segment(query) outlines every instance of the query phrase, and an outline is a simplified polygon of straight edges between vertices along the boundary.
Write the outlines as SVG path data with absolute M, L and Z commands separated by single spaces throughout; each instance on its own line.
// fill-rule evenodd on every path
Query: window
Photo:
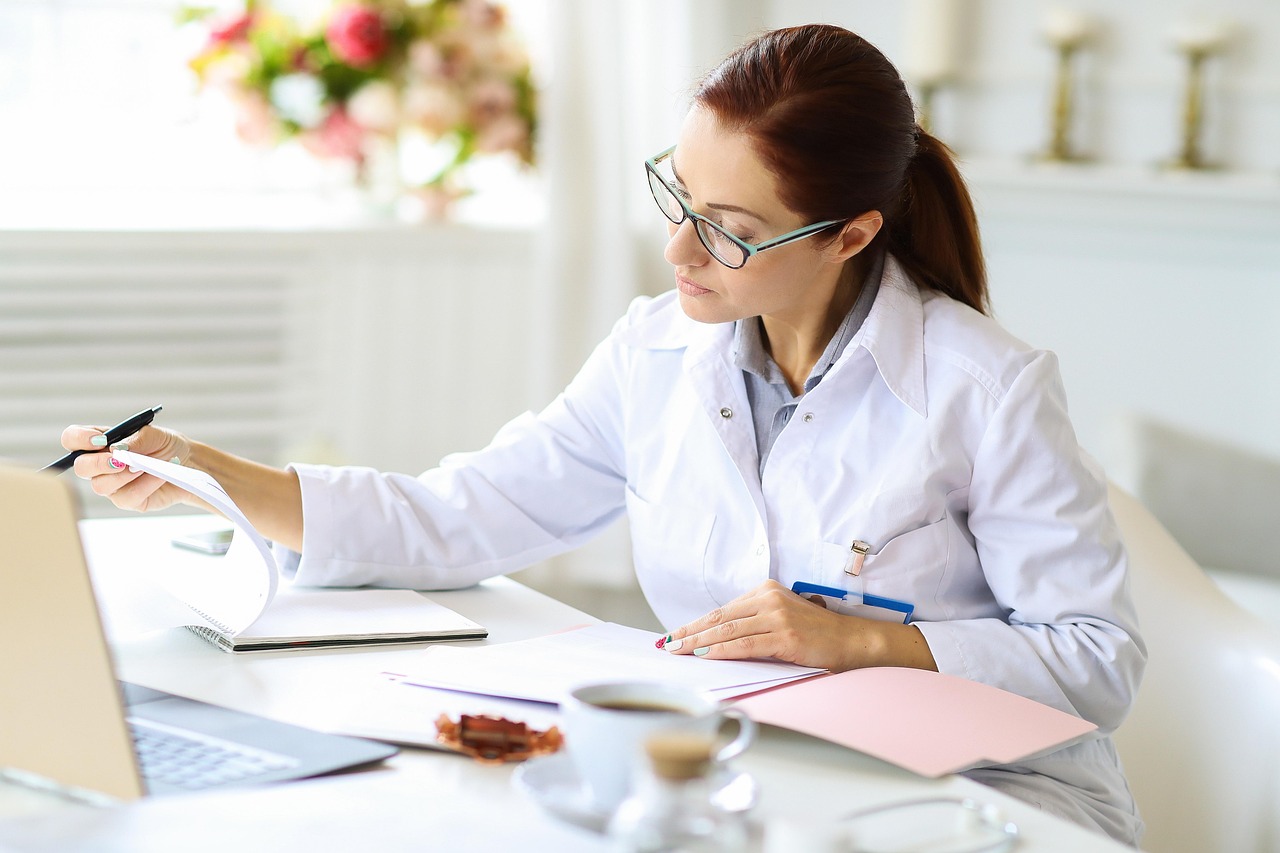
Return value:
M 223 203 L 233 222 L 246 195 L 273 199 L 278 206 L 314 207 L 317 192 L 333 200 L 347 192 L 351 171 L 345 163 L 318 161 L 292 144 L 265 151 L 248 147 L 235 136 L 231 107 L 216 96 L 197 96 L 195 78 L 185 65 L 205 37 L 199 28 L 178 26 L 179 0 L 0 0 L 0 181 L 0 226 L 25 219 L 18 205 L 47 208 L 31 215 L 55 224 L 83 220 L 114 224 L 148 216 L 137 208 L 151 204 L 180 205 L 196 218 Z M 478 219 L 512 223 L 539 219 L 542 205 L 536 176 L 492 163 L 479 177 Z M 507 5 L 512 21 L 523 31 L 537 68 L 545 8 L 544 0 L 522 0 Z M 273 6 L 298 15 L 322 14 L 330 0 L 275 0 Z M 211 4 L 239 8 L 235 1 L 213 0 Z

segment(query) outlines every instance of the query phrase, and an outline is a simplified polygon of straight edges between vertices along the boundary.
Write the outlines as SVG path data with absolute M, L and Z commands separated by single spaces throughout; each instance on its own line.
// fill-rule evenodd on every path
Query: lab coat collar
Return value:
M 901 402 L 923 417 L 927 415 L 924 350 L 924 302 L 927 297 L 893 256 L 889 255 L 885 260 L 879 291 L 870 313 L 833 370 L 839 369 L 839 362 L 847 361 L 859 347 L 870 353 L 885 384 Z M 734 325 L 730 323 L 706 324 L 692 320 L 678 307 L 678 292 L 669 291 L 634 308 L 631 323 L 624 333 L 625 343 L 643 349 L 685 349 L 684 364 L 687 372 L 711 360 L 728 362 L 733 343 Z
M 901 402 L 923 417 L 927 415 L 927 398 L 925 382 L 924 337 L 924 294 L 894 257 L 890 254 L 886 259 L 879 292 L 869 315 L 849 347 L 861 346 L 871 354 L 886 385 Z

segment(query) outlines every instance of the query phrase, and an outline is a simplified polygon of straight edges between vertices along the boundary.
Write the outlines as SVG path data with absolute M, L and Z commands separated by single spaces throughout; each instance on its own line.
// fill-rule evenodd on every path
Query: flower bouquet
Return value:
M 204 45 L 189 62 L 201 85 L 225 91 L 235 108 L 237 134 L 249 143 L 268 146 L 294 137 L 315 157 L 348 159 L 358 175 L 367 179 L 377 151 L 392 150 L 405 134 L 419 134 L 438 153 L 430 173 L 419 178 L 414 189 L 444 204 L 467 193 L 463 168 L 474 156 L 507 153 L 531 165 L 537 104 L 528 55 L 500 7 L 483 0 L 341 0 L 310 26 L 272 8 L 266 0 L 246 0 L 241 10 L 229 15 L 194 9 L 184 10 L 184 21 L 198 21 L 208 30 Z

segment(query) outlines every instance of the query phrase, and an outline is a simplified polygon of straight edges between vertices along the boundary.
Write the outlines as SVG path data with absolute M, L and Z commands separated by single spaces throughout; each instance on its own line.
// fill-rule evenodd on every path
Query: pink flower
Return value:
M 409 194 L 416 198 L 419 208 L 419 215 L 424 221 L 435 222 L 447 220 L 454 205 L 461 198 L 466 195 L 465 191 L 440 185 L 431 184 L 410 190 Z
M 293 48 L 287 68 L 298 71 L 306 71 L 313 72 L 317 71 L 316 63 L 312 58 L 308 49 L 304 46 L 298 46 Z
M 385 23 L 377 11 L 363 6 L 353 5 L 338 8 L 333 14 L 326 30 L 326 38 L 334 56 L 341 61 L 356 68 L 367 68 L 376 64 L 386 52 L 391 43 Z
M 478 125 L 484 126 L 514 110 L 517 102 L 517 94 L 513 86 L 505 81 L 491 78 L 477 82 L 468 93 L 467 108 L 472 121 Z
M 253 24 L 253 14 L 245 12 L 219 19 L 211 26 L 209 34 L 210 42 L 214 44 L 224 44 L 243 40 L 246 36 Z
M 367 129 L 384 133 L 394 133 L 400 118 L 399 97 L 395 87 L 391 82 L 384 80 L 376 80 L 364 84 L 349 97 L 346 103 L 347 115 L 356 123 Z
M 457 95 L 456 90 L 439 84 L 412 84 L 405 92 L 403 103 L 404 114 L 409 120 L 429 134 L 435 136 L 443 135 L 459 124 L 465 118 L 464 107 Z
M 232 98 L 236 108 L 235 117 L 235 130 L 238 137 L 250 145 L 265 146 L 275 141 L 277 125 L 269 103 L 261 95 L 251 92 L 244 92 Z
M 364 157 L 363 148 L 366 131 L 353 121 L 342 108 L 334 108 L 324 119 L 318 127 L 302 134 L 300 140 L 304 147 L 315 156 L 326 158 L 345 158 L 360 162 Z
M 505 13 L 502 8 L 485 0 L 463 0 L 463 15 L 465 20 L 473 26 L 482 29 L 499 29 L 505 24 Z
M 522 152 L 528 144 L 528 125 L 520 118 L 513 113 L 498 118 L 485 127 L 479 135 L 476 142 L 476 149 L 482 153 L 496 153 L 505 151 Z
M 435 44 L 425 39 L 416 39 L 409 44 L 407 56 L 409 67 L 414 74 L 429 78 L 443 74 L 444 58 Z

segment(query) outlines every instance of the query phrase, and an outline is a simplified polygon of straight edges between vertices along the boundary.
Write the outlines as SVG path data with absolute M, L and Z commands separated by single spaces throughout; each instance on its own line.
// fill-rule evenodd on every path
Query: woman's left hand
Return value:
M 677 654 L 693 654 L 710 659 L 772 658 L 801 665 L 828 669 L 834 672 L 866 666 L 890 665 L 937 669 L 923 635 L 914 626 L 872 620 L 834 612 L 791 591 L 771 579 L 742 596 L 667 635 L 662 648 Z

